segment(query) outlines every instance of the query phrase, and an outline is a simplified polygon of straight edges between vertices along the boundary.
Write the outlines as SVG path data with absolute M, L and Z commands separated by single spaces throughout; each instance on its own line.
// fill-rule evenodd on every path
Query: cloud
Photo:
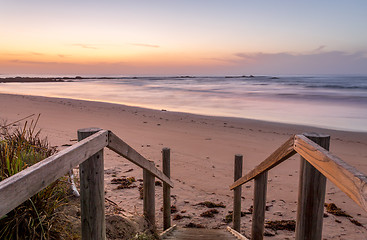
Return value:
M 212 61 L 221 62 L 232 63 L 238 61 L 235 59 L 224 58 L 216 57 L 210 57 L 206 58 L 200 58 L 203 60 Z
M 57 56 L 60 58 L 66 58 L 72 56 L 72 55 L 58 54 Z
M 157 48 L 161 47 L 158 45 L 149 44 L 139 43 L 138 43 L 130 43 L 130 45 L 141 47 Z
M 25 54 L 15 53 L 6 53 L 2 52 L 1 55 L 12 56 L 22 56 Z
M 58 62 L 48 61 L 29 61 L 23 60 L 16 59 L 8 61 L 14 63 L 27 64 L 58 64 Z
M 317 48 L 313 50 L 315 51 L 312 52 L 320 52 L 327 47 L 324 45 L 322 45 Z
M 89 44 L 85 44 L 75 43 L 76 44 L 71 44 L 71 46 L 84 48 L 87 49 L 91 49 L 95 50 L 100 49 L 94 45 Z
M 29 52 L 29 54 L 36 56 L 43 56 L 44 54 L 43 53 L 35 52 Z
M 352 74 L 367 73 L 367 59 L 366 52 L 362 52 L 348 53 L 339 51 L 318 52 L 299 54 L 283 52 L 277 53 L 236 53 L 233 55 L 237 57 L 237 66 L 241 66 L 245 69 L 252 70 L 256 72 L 267 73 L 301 74 Z M 318 47 L 319 51 L 324 47 Z

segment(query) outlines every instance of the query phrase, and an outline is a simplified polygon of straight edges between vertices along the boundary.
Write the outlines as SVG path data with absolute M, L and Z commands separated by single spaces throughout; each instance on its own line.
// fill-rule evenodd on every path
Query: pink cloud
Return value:
M 352 74 L 367 73 L 367 60 L 366 53 L 362 52 L 351 53 L 347 53 L 339 51 L 332 51 L 328 52 L 318 52 L 306 54 L 293 54 L 285 52 L 277 53 L 239 53 L 233 54 L 238 58 L 237 65 L 241 66 L 245 69 L 252 70 L 258 73 L 268 73 L 291 74 Z M 319 50 L 324 49 L 319 46 Z
M 138 43 L 131 43 L 130 45 L 142 47 L 157 48 L 161 47 L 158 45 L 149 44 L 139 43 Z

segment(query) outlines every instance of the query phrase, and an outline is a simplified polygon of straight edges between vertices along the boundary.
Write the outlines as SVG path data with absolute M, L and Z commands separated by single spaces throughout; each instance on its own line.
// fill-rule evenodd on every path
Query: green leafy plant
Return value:
M 60 226 L 57 226 L 58 213 L 57 209 L 65 204 L 68 190 L 68 185 L 65 179 L 61 178 L 50 185 L 38 193 L 4 216 L 0 217 L 0 239 L 60 239 L 58 232 L 60 231 Z M 0 137 L 0 181 L 1 181 L 50 156 L 56 152 L 55 148 L 50 146 L 46 138 L 40 138 L 40 131 L 36 131 L 36 127 L 39 117 L 35 121 L 25 122 L 24 126 L 13 129 L 10 124 L 1 126 Z

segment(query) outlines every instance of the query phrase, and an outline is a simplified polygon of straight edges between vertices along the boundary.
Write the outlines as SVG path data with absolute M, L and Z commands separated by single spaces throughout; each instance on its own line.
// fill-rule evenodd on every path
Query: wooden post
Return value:
M 102 149 L 79 165 L 80 179 L 80 189 L 82 236 L 82 240 L 97 240 L 106 238 L 105 213 L 105 208 L 104 201 L 105 203 L 104 190 L 104 168 L 103 149 Z M 79 141 L 97 132 L 102 129 L 96 128 L 78 129 L 78 141 Z
M 266 171 L 254 178 L 254 198 L 253 202 L 252 225 L 252 233 L 251 235 L 253 240 L 261 240 L 263 239 L 264 227 L 265 216 L 266 204 L 266 196 L 267 186 L 268 172 Z
M 326 177 L 324 176 L 315 168 L 303 158 L 301 156 L 298 201 L 296 228 L 296 239 L 299 240 L 320 240 L 322 236 L 322 230 L 324 207 L 326 183 Z M 327 150 L 329 150 L 330 138 L 331 136 L 311 133 L 306 133 L 305 136 Z
M 242 186 L 239 186 L 234 189 L 234 194 L 233 213 L 233 229 L 237 231 L 238 232 L 240 232 L 241 216 L 241 194 Z M 243 160 L 243 156 L 241 155 L 235 155 L 234 172 L 234 181 L 235 181 L 242 177 Z
M 143 201 L 143 209 L 144 215 L 147 220 L 151 226 L 155 229 L 155 177 L 151 173 L 144 169 L 143 170 L 143 192 L 144 196 Z
M 171 227 L 171 202 L 170 191 L 170 187 L 167 183 L 163 182 L 163 230 L 165 230 Z M 170 178 L 170 149 L 168 148 L 163 148 L 162 151 L 162 157 L 163 165 L 162 163 L 163 172 L 166 176 Z

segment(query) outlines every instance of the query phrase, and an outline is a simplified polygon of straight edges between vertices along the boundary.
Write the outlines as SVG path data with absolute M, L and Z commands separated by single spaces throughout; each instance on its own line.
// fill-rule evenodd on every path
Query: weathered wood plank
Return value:
M 297 152 L 331 181 L 367 212 L 367 176 L 353 167 L 316 144 L 306 137 L 301 135 L 295 136 L 294 148 Z
M 81 218 L 82 240 L 101 240 L 106 239 L 105 209 L 104 184 L 104 162 L 103 149 L 102 149 L 79 165 L 80 181 L 80 192 L 81 214 Z M 101 129 L 89 128 L 78 130 L 78 141 L 80 141 L 95 133 Z
M 251 239 L 256 240 L 262 240 L 263 238 L 264 228 L 265 218 L 266 200 L 267 184 L 268 176 L 268 172 L 266 171 L 261 174 L 257 176 L 256 176 L 255 180 L 254 189 L 253 210 L 252 217 L 252 228 Z
M 297 211 L 296 230 L 296 240 L 321 240 L 322 236 L 323 219 L 326 184 L 326 177 L 301 156 L 300 163 L 300 170 Z M 305 134 L 306 137 L 327 150 L 329 150 L 330 140 L 330 136 L 312 133 L 310 134 Z
M 0 182 L 0 216 L 4 215 L 35 194 L 50 184 L 54 181 L 68 173 L 68 171 L 81 163 L 108 145 L 108 131 L 103 130 L 83 140 L 66 149 L 59 152 L 54 155 L 47 158 L 40 162 L 35 164 L 20 172 Z
M 226 227 L 227 231 L 228 231 L 238 239 L 241 240 L 250 240 L 237 231 L 228 226 L 227 225 L 227 229 Z
M 144 169 L 143 170 L 143 209 L 144 215 L 150 225 L 154 228 L 155 228 L 155 177 L 148 170 Z
M 160 239 L 164 239 L 170 235 L 171 235 L 173 231 L 177 229 L 177 224 L 174 225 L 169 228 L 165 230 L 161 233 L 159 234 L 160 238 Z
M 170 186 L 166 183 L 164 181 L 163 186 L 163 229 L 165 230 L 171 227 L 171 197 Z M 168 148 L 163 148 L 162 151 L 162 167 L 163 172 L 166 176 L 170 178 L 170 149 Z
M 242 186 L 239 186 L 234 189 L 234 194 L 233 213 L 233 229 L 237 231 L 238 232 L 240 232 L 241 218 L 241 196 Z M 235 181 L 242 177 L 243 160 L 243 156 L 241 155 L 235 155 L 234 172 L 234 181 Z
M 129 160 L 140 167 L 147 170 L 148 171 L 156 177 L 165 182 L 171 187 L 174 185 L 172 181 L 165 175 L 159 170 L 155 167 L 154 163 L 148 160 L 141 155 L 135 150 L 122 140 L 113 133 L 109 131 L 109 140 L 108 145 L 107 147 Z
M 294 136 L 293 136 L 287 140 L 284 144 L 275 151 L 267 158 L 251 171 L 249 173 L 242 177 L 231 185 L 230 188 L 232 190 L 236 187 L 241 185 L 249 181 L 250 181 L 260 174 L 273 168 L 279 164 L 292 156 L 296 153 L 293 148 L 294 142 Z

